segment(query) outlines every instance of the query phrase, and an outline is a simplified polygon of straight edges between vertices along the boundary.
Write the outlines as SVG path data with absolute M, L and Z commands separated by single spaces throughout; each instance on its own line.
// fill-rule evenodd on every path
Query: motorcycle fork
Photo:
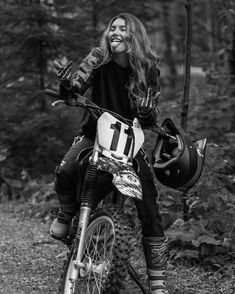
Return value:
M 81 269 L 85 269 L 86 265 L 82 262 L 82 258 L 84 247 L 84 243 L 86 231 L 89 221 L 90 214 L 91 212 L 91 208 L 85 206 L 80 208 L 79 224 L 78 225 L 75 242 L 75 248 L 77 248 L 77 253 L 76 258 L 73 262 L 73 266 L 71 271 L 70 272 L 70 280 L 71 282 L 75 282 L 78 278 L 80 268 Z
M 99 156 L 99 152 L 95 150 L 91 158 L 90 157 L 90 162 L 87 168 L 84 183 L 84 190 L 82 194 L 82 201 L 80 209 L 79 220 L 76 236 L 74 243 L 75 251 L 77 251 L 76 258 L 73 262 L 73 266 L 70 272 L 70 281 L 74 283 L 78 278 L 80 269 L 85 270 L 86 266 L 82 261 L 83 252 L 84 248 L 85 238 L 87 227 L 89 223 L 90 216 L 93 205 L 94 199 L 94 189 L 96 181 L 97 173 L 97 164 Z

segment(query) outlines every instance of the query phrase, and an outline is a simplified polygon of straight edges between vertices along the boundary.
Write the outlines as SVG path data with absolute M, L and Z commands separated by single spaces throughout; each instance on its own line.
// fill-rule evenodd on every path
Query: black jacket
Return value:
M 131 120 L 136 116 L 140 122 L 142 127 L 145 128 L 150 126 L 156 123 L 157 115 L 156 107 L 146 112 L 140 114 L 137 110 L 136 105 L 131 98 L 130 100 L 128 86 L 132 72 L 130 67 L 125 68 L 121 67 L 113 61 L 109 61 L 109 62 L 100 66 L 97 66 L 103 56 L 97 50 L 93 50 L 81 63 L 77 71 L 73 74 L 72 85 L 62 81 L 60 85 L 60 93 L 62 97 L 76 92 L 82 95 L 90 88 L 91 90 L 90 100 L 101 107 L 115 112 L 124 117 Z M 89 111 L 84 111 L 80 131 L 81 134 L 85 134 L 90 137 L 94 137 L 96 129 L 96 122 L 92 116 L 91 116 Z M 148 87 L 152 88 L 154 93 L 159 92 L 159 73 L 156 67 L 153 67 L 150 71 L 149 75 L 147 78 Z

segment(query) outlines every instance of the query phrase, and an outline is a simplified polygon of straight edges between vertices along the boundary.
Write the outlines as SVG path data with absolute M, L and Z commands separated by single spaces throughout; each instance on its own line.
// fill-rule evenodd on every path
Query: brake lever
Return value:
M 54 101 L 52 104 L 51 103 L 52 107 L 54 107 L 59 104 L 65 104 L 65 101 L 63 100 L 58 100 Z
M 79 94 L 78 93 L 74 95 L 74 97 L 71 97 L 67 99 L 61 99 L 61 97 L 58 92 L 47 88 L 46 90 L 45 88 L 45 94 L 46 94 L 50 96 L 59 99 L 55 101 L 51 104 L 54 107 L 59 104 L 65 104 L 69 106 L 77 106 L 86 107 L 88 103 L 88 99 Z M 74 98 L 75 96 L 77 98 Z

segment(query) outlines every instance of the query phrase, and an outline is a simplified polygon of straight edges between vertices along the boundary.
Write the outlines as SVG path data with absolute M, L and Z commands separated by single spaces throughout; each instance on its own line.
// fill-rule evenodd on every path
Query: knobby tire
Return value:
M 68 278 L 72 260 L 76 258 L 76 250 L 74 244 L 71 248 L 66 261 L 65 262 L 60 284 L 60 289 L 59 293 L 64 294 L 118 294 L 123 287 L 124 282 L 127 275 L 127 265 L 131 250 L 130 245 L 130 240 L 132 237 L 132 232 L 128 218 L 121 209 L 112 204 L 106 205 L 101 208 L 96 209 L 89 223 L 87 230 L 83 255 L 83 258 L 91 257 L 92 268 L 86 277 L 79 277 L 77 283 L 71 288 L 72 284 Z

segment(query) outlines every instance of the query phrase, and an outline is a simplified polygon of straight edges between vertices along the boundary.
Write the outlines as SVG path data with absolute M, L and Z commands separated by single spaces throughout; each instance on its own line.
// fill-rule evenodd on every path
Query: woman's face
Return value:
M 123 53 L 127 51 L 127 45 L 124 41 L 127 36 L 127 30 L 126 21 L 122 18 L 116 18 L 111 25 L 108 35 L 108 42 L 112 53 Z

